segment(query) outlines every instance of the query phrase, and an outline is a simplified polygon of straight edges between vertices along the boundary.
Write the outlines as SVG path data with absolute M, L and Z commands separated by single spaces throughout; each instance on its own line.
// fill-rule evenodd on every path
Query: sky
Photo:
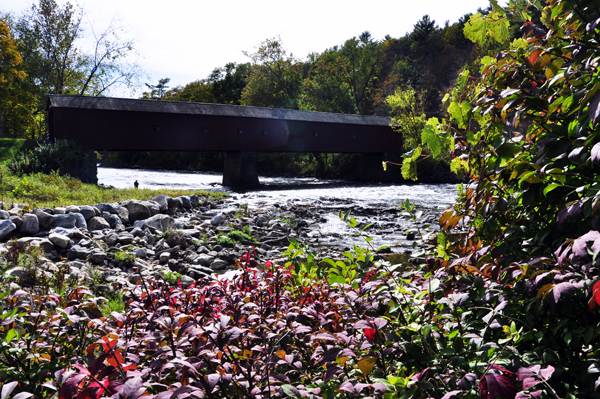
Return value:
M 208 77 L 212 70 L 229 62 L 241 63 L 250 61 L 243 52 L 253 52 L 260 43 L 268 38 L 280 37 L 284 48 L 302 61 L 312 52 L 320 53 L 368 30 L 374 39 L 381 40 L 387 35 L 397 38 L 411 32 L 415 23 L 427 14 L 441 27 L 447 20 L 452 24 L 465 14 L 474 13 L 479 7 L 484 8 L 489 4 L 488 0 L 397 0 L 393 1 L 319 0 L 288 1 L 262 0 L 159 0 L 71 0 L 85 10 L 85 33 L 89 34 L 91 25 L 96 32 L 104 31 L 113 19 L 123 28 L 122 39 L 134 39 L 136 54 L 130 56 L 130 61 L 137 62 L 144 72 L 139 84 L 149 83 L 156 84 L 160 78 L 170 78 L 169 87 L 175 87 Z M 34 0 L 0 0 L 0 13 L 11 12 L 18 15 L 28 9 Z M 121 97 L 138 97 L 144 89 L 123 88 L 112 94 Z M 61 5 L 67 0 L 56 0 Z

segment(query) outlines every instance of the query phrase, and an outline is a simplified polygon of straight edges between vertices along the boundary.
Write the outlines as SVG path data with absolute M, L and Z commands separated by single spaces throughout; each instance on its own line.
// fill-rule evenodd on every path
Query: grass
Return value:
M 212 200 L 217 200 L 228 196 L 224 193 L 199 190 L 176 190 L 126 189 L 106 188 L 91 184 L 85 184 L 74 178 L 59 176 L 57 172 L 47 175 L 39 173 L 20 177 L 13 175 L 4 164 L 0 164 L 0 200 L 6 204 L 17 203 L 24 203 L 29 204 L 31 208 L 40 207 L 50 207 L 74 205 L 89 205 L 99 203 L 107 203 L 123 201 L 129 199 L 148 200 L 160 193 L 172 197 L 195 194 L 199 196 L 208 197 Z

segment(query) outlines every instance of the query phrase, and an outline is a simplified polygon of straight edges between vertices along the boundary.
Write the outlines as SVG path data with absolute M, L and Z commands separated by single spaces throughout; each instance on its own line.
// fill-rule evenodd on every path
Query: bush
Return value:
M 11 172 L 18 176 L 36 173 L 48 174 L 67 169 L 71 164 L 80 162 L 84 160 L 86 155 L 81 147 L 70 141 L 63 140 L 53 143 L 40 143 L 36 149 L 32 150 L 26 150 L 18 154 L 8 165 Z

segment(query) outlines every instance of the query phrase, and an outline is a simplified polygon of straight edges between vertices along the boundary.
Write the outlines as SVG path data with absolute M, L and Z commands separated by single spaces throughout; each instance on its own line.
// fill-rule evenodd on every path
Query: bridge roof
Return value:
M 232 117 L 238 117 L 295 121 L 331 123 L 361 125 L 390 126 L 390 117 L 330 113 L 271 108 L 233 105 L 204 103 L 152 100 L 100 97 L 61 95 L 49 95 L 48 108 L 62 108 L 119 111 L 179 114 Z

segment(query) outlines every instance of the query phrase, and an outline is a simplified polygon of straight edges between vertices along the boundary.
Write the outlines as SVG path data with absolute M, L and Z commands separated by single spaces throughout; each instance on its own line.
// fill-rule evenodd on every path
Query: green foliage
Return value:
M 235 244 L 236 241 L 233 239 L 227 236 L 223 235 L 218 235 L 216 241 L 217 244 L 222 245 L 231 245 Z
M 416 96 L 415 90 L 410 88 L 405 90 L 399 89 L 392 95 L 386 98 L 385 103 L 389 107 L 392 118 L 391 125 L 393 129 L 402 135 L 403 141 L 403 150 L 408 151 L 412 150 L 421 145 L 421 133 L 426 122 L 426 117 L 422 110 L 422 106 Z
M 54 172 L 59 172 L 66 169 L 71 166 L 82 161 L 86 156 L 82 148 L 71 141 L 61 140 L 54 143 L 39 143 L 37 148 L 33 150 L 29 150 L 16 154 L 15 158 L 7 164 L 11 172 L 18 176 L 37 173 L 50 174 Z
M 229 238 L 238 242 L 251 241 L 251 242 L 255 241 L 253 237 L 251 235 L 244 231 L 237 230 L 233 230 L 229 232 L 225 235 Z
M 179 282 L 178 281 L 182 275 L 179 273 L 175 273 L 171 271 L 169 271 L 163 275 L 162 278 L 165 281 L 170 285 L 175 285 Z
M 136 258 L 135 254 L 129 252 L 123 251 L 118 251 L 114 252 L 113 257 L 114 261 L 118 263 L 122 263 L 125 265 L 132 266 L 134 263 Z

